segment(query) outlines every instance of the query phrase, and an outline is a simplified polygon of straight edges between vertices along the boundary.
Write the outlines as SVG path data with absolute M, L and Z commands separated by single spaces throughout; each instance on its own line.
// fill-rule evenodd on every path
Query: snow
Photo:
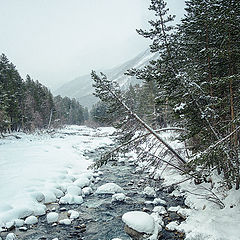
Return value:
M 78 212 L 74 210 L 70 210 L 69 209 L 68 214 L 70 214 L 70 219 L 77 219 L 79 216 L 79 212 Z
M 16 235 L 14 233 L 11 233 L 7 234 L 7 235 L 5 239 L 6 240 L 13 240 L 17 239 Z
M 124 214 L 122 217 L 123 222 L 131 228 L 141 233 L 153 234 L 155 227 L 155 223 L 153 217 L 148 214 L 144 212 L 138 211 L 132 211 Z
M 144 194 L 149 197 L 156 197 L 156 193 L 154 189 L 154 188 L 148 186 L 144 188 L 143 194 Z
M 103 185 L 102 185 L 99 187 L 97 189 L 95 193 L 98 194 L 110 194 L 121 193 L 125 191 L 121 188 L 121 187 L 114 183 L 107 183 Z
M 38 221 L 37 217 L 33 216 L 30 216 L 25 219 L 25 224 L 30 225 L 38 223 Z
M 66 225 L 70 225 L 71 224 L 71 220 L 69 219 L 63 219 L 59 221 L 59 224 Z
M 51 212 L 47 214 L 47 222 L 49 223 L 53 223 L 58 221 L 59 215 L 59 214 L 55 212 Z
M 46 213 L 45 204 L 57 202 L 59 198 L 66 203 L 82 203 L 81 187 L 89 187 L 93 177 L 93 171 L 87 169 L 93 162 L 83 155 L 87 151 L 91 151 L 99 147 L 105 146 L 112 143 L 112 139 L 108 137 L 108 134 L 113 132 L 114 128 L 107 128 L 93 129 L 83 126 L 69 126 L 58 131 L 52 135 L 45 133 L 26 134 L 19 132 L 14 134 L 19 136 L 21 140 L 10 136 L 0 140 L 0 191 L 1 195 L 0 202 L 0 227 L 11 221 L 19 219 L 23 219 L 32 215 L 39 216 Z
M 117 193 L 113 195 L 112 196 L 112 201 L 117 201 L 121 202 L 126 200 L 126 195 L 123 193 Z
M 203 183 L 196 185 L 193 180 L 187 180 L 187 177 L 182 175 L 170 166 L 163 165 L 155 172 L 154 179 L 163 179 L 163 186 L 167 188 L 172 185 L 178 183 L 177 188 L 170 194 L 173 196 L 181 196 L 185 197 L 185 204 L 190 208 L 182 208 L 179 206 L 169 208 L 168 211 L 174 212 L 187 219 L 181 223 L 173 222 L 169 223 L 166 227 L 171 230 L 175 230 L 184 232 L 186 236 L 186 240 L 206 240 L 204 239 L 213 240 L 240 240 L 240 190 L 227 190 L 221 183 L 222 177 L 214 173 L 211 175 L 214 185 L 211 183 Z M 179 142 L 172 139 L 176 138 L 176 134 L 166 133 L 161 133 L 161 136 L 175 149 L 183 147 Z M 215 203 L 206 199 L 208 196 L 214 197 L 211 191 L 218 197 L 214 200 L 221 201 L 224 205 Z M 138 159 L 135 158 L 140 167 L 144 166 L 148 163 L 146 162 L 139 163 Z M 154 174 L 150 170 L 149 173 Z
M 178 221 L 175 221 L 171 222 L 166 225 L 166 229 L 171 230 L 169 231 L 173 231 L 178 230 L 179 222 Z

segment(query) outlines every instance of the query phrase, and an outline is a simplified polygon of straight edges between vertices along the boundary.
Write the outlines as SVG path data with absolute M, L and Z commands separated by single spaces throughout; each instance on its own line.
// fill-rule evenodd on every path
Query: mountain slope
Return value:
M 75 98 L 84 106 L 90 107 L 99 100 L 92 94 L 94 91 L 93 86 L 92 88 L 93 81 L 91 78 L 90 74 L 88 75 L 81 76 L 63 85 L 54 92 L 55 95 L 67 96 L 73 98 Z M 148 50 L 141 53 L 134 58 L 118 66 L 111 69 L 106 70 L 102 71 L 107 75 L 107 77 L 112 80 L 117 81 L 122 89 L 126 89 L 130 84 L 134 85 L 141 82 L 140 80 L 134 77 L 123 75 L 127 70 L 133 68 L 141 68 L 145 66 L 150 61 L 156 58 L 157 54 L 153 54 Z

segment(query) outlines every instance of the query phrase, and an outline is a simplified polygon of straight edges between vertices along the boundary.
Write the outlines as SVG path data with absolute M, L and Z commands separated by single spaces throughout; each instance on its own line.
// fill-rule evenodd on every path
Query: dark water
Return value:
M 141 194 L 143 190 L 146 186 L 153 186 L 157 191 L 157 197 L 166 200 L 166 208 L 173 206 L 183 205 L 183 199 L 170 197 L 168 193 L 161 187 L 161 183 L 149 178 L 146 173 L 136 173 L 136 167 L 126 161 L 125 162 L 116 164 L 112 162 L 100 169 L 103 173 L 101 177 L 101 181 L 94 185 L 95 189 L 103 184 L 110 182 L 114 182 L 120 186 L 125 190 L 125 194 L 131 199 L 124 202 L 111 202 L 111 195 L 95 195 L 93 194 L 85 198 L 83 205 L 55 205 L 56 211 L 60 213 L 60 208 L 64 207 L 68 210 L 73 209 L 79 211 L 80 215 L 79 219 L 75 220 L 70 226 L 65 226 L 58 225 L 54 227 L 46 223 L 46 216 L 40 217 L 37 225 L 23 233 L 18 231 L 14 231 L 18 235 L 18 239 L 31 240 L 50 240 L 57 238 L 60 240 L 73 239 L 104 240 L 110 240 L 114 238 L 120 238 L 123 240 L 130 240 L 129 236 L 124 231 L 124 224 L 121 219 L 122 215 L 128 211 L 139 210 L 143 210 L 143 208 L 152 209 L 153 205 L 147 205 L 143 202 L 147 200 L 154 200 L 152 199 L 148 199 Z M 161 239 L 182 239 L 178 233 L 167 231 L 163 228 Z M 165 223 L 175 220 L 184 220 L 172 212 L 170 215 L 164 218 Z M 142 179 L 145 181 L 140 181 Z

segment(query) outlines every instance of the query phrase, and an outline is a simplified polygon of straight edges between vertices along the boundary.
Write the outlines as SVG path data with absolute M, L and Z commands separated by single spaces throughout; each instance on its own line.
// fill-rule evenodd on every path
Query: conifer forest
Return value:
M 97 74 L 93 70 L 92 77 L 95 82 L 95 94 L 103 101 L 94 108 L 96 120 L 101 119 L 106 121 L 110 119 L 116 126 L 121 127 L 126 141 L 131 139 L 140 128 L 147 129 L 133 118 L 134 113 L 155 130 L 170 126 L 180 128 L 180 140 L 185 143 L 187 151 L 192 153 L 186 156 L 188 160 L 177 157 L 181 164 L 181 172 L 196 178 L 196 181 L 202 181 L 215 170 L 224 176 L 224 181 L 229 189 L 233 188 L 239 189 L 240 179 L 240 160 L 239 156 L 240 146 L 240 25 L 240 1 L 216 0 L 204 1 L 192 0 L 186 1 L 186 13 L 180 24 L 175 27 L 171 24 L 175 16 L 168 15 L 168 10 L 164 1 L 152 0 L 149 10 L 154 12 L 156 19 L 149 21 L 150 26 L 148 30 L 141 29 L 137 30 L 140 35 L 151 40 L 150 50 L 158 54 L 158 59 L 151 61 L 149 65 L 142 69 L 130 69 L 126 74 L 142 79 L 143 85 L 130 86 L 128 91 L 122 92 L 115 82 L 109 81 L 103 73 Z M 159 156 L 153 156 L 149 153 L 150 162 L 154 165 Z M 149 148 L 158 145 L 148 139 Z M 147 153 L 141 155 L 145 158 Z

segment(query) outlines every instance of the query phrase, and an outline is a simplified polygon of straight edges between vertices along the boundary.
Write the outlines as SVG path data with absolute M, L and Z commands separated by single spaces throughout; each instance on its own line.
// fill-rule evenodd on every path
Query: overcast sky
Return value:
M 148 47 L 149 43 L 147 40 L 137 34 L 135 30 L 140 28 L 147 29 L 147 21 L 151 19 L 150 11 L 147 9 L 151 0 L 0 0 L 0 53 L 5 53 L 9 59 L 16 65 L 23 79 L 28 74 L 34 79 L 39 81 L 52 89 L 79 76 L 89 73 L 93 69 L 99 69 L 110 68 L 134 57 Z M 183 16 L 184 8 L 184 0 L 167 0 L 172 13 L 176 14 L 178 19 Z

